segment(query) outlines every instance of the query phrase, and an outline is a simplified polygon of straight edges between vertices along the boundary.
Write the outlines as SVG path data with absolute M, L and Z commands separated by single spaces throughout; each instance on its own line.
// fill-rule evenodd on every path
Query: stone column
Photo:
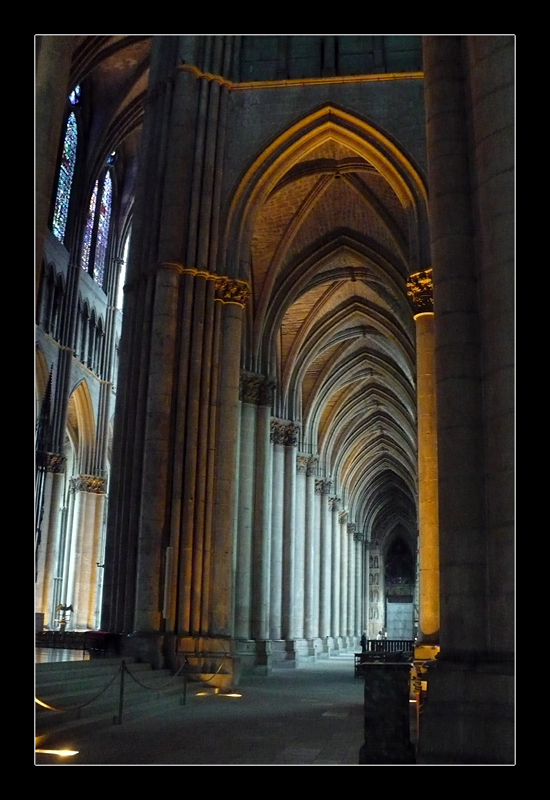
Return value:
M 350 522 L 347 525 L 348 552 L 349 554 L 349 565 L 348 569 L 349 577 L 348 583 L 347 620 L 347 625 L 349 634 L 352 638 L 354 648 L 356 644 L 355 639 L 357 635 L 356 613 L 355 602 L 356 570 L 356 549 L 353 535 L 355 531 L 355 524 Z
M 96 625 L 97 594 L 99 582 L 99 560 L 101 556 L 101 538 L 106 482 L 104 478 L 91 475 L 81 475 L 75 479 L 74 488 L 76 493 L 75 504 L 79 511 L 76 517 L 77 525 L 73 532 L 75 542 L 73 586 L 71 601 L 73 608 L 71 627 L 78 630 L 94 629 Z
M 306 470 L 305 526 L 305 557 L 304 580 L 305 589 L 304 608 L 304 634 L 308 642 L 308 655 L 315 655 L 313 639 L 318 637 L 318 614 L 315 610 L 317 606 L 315 585 L 316 565 L 319 553 L 315 543 L 316 524 L 315 507 L 315 461 L 309 458 Z
M 344 646 L 347 651 L 349 634 L 347 612 L 348 590 L 349 585 L 348 560 L 348 546 L 347 526 L 348 512 L 344 511 L 339 514 L 339 537 L 341 551 L 340 560 L 340 636 L 342 637 Z
M 221 356 L 218 407 L 217 446 L 212 575 L 212 627 L 211 634 L 215 637 L 231 637 L 234 633 L 233 587 L 234 583 L 234 549 L 236 514 L 236 483 L 238 448 L 240 360 L 243 307 L 249 295 L 249 286 L 244 282 L 223 278 L 216 285 L 216 301 L 222 303 L 221 331 Z
M 307 469 L 310 457 L 301 455 L 296 458 L 296 503 L 295 526 L 296 535 L 295 544 L 295 580 L 294 603 L 294 635 L 296 639 L 303 639 L 305 635 L 304 631 L 305 609 L 305 554 L 306 518 L 306 495 Z
M 429 676 L 429 699 L 422 721 L 419 756 L 421 763 L 442 764 L 512 763 L 514 755 L 513 596 L 513 406 L 513 279 L 514 45 L 514 36 L 425 36 L 424 41 L 425 97 L 436 347 L 441 606 L 440 611 L 440 653 Z
M 419 643 L 423 645 L 439 645 L 439 534 L 438 501 L 437 429 L 435 370 L 435 350 L 432 282 L 432 269 L 412 274 L 407 287 L 414 305 L 416 329 L 417 397 L 418 480 L 419 562 Z M 424 657 L 431 657 L 429 652 Z
M 256 405 L 258 397 L 259 378 L 242 375 L 240 387 L 241 407 L 241 435 L 239 469 L 239 496 L 236 553 L 235 627 L 235 637 L 242 639 L 249 639 L 251 635 L 252 564 L 252 530 L 253 524 L 255 483 L 254 479 L 255 465 L 254 461 L 256 429 Z
M 45 467 L 46 471 L 44 493 L 44 500 L 41 530 L 41 541 L 38 549 L 36 586 L 35 590 L 36 604 L 36 611 L 44 613 L 44 623 L 46 627 L 53 627 L 52 608 L 55 572 L 59 554 L 59 541 L 60 525 L 59 512 L 62 500 L 64 481 L 65 458 L 57 454 L 47 453 L 43 455 L 46 460 Z
M 329 495 L 331 484 L 331 480 L 323 480 L 321 485 L 320 530 L 320 616 L 319 635 L 323 642 L 323 653 L 329 653 L 332 646 L 332 640 L 330 640 L 331 626 L 331 588 L 332 544 L 331 513 L 329 509 Z
M 291 423 L 286 426 L 285 435 L 285 463 L 283 529 L 283 585 L 282 589 L 283 619 L 282 637 L 287 641 L 286 650 L 287 658 L 295 660 L 295 647 L 292 641 L 297 637 L 293 626 L 294 618 L 294 612 L 293 605 L 295 601 L 296 581 L 295 577 L 296 537 L 295 517 L 296 513 L 296 466 L 297 444 L 299 428 Z
M 331 634 L 334 641 L 334 646 L 335 650 L 339 650 L 340 644 L 340 591 L 341 585 L 340 564 L 341 556 L 340 537 L 339 510 L 340 498 L 336 497 L 328 498 L 331 514 L 332 557 L 331 572 Z
M 271 569 L 270 592 L 270 640 L 282 640 L 282 598 L 283 564 L 283 521 L 284 499 L 284 465 L 285 455 L 284 450 L 285 426 L 279 422 L 273 421 L 271 425 L 271 440 L 273 444 L 272 500 L 271 541 Z
M 264 667 L 267 672 L 271 666 L 269 635 L 271 534 L 272 502 L 272 445 L 270 441 L 271 421 L 271 409 L 273 397 L 274 381 L 264 380 L 259 384 L 256 431 L 255 473 L 256 471 L 253 542 L 252 611 L 252 636 L 256 641 L 257 654 L 256 659 L 258 667 Z
M 356 529 L 354 534 L 356 572 L 356 582 L 355 605 L 356 627 L 357 632 L 360 636 L 364 630 L 367 630 L 366 620 L 364 616 L 364 598 L 365 582 L 364 553 L 362 533 Z

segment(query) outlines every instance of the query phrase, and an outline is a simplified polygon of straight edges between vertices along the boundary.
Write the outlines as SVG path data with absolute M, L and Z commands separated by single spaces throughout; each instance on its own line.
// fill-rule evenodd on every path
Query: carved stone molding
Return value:
M 333 497 L 329 497 L 329 507 L 331 511 L 338 511 L 338 505 L 340 501 L 340 498 L 336 496 L 331 496 Z
M 106 489 L 106 479 L 99 476 L 82 474 L 71 479 L 71 488 L 73 492 L 83 492 L 97 494 L 104 494 Z
M 315 481 L 315 493 L 320 495 L 323 494 L 324 481 L 322 479 L 318 479 L 316 480 Z
M 226 277 L 221 277 L 216 279 L 216 291 L 215 298 L 225 303 L 232 303 L 244 306 L 248 300 L 250 295 L 250 288 L 247 282 L 238 280 L 231 279 Z
M 359 543 L 364 542 L 366 538 L 364 532 L 356 529 L 353 534 L 354 541 Z
M 407 283 L 407 293 L 412 302 L 415 313 L 429 312 L 433 312 L 433 290 L 432 269 L 428 269 L 411 274 Z
M 343 524 L 347 523 L 348 515 L 348 511 L 341 511 L 339 515 L 339 524 Z
M 347 530 L 348 534 L 353 535 L 355 534 L 356 530 L 356 524 L 354 523 L 348 522 L 347 525 Z

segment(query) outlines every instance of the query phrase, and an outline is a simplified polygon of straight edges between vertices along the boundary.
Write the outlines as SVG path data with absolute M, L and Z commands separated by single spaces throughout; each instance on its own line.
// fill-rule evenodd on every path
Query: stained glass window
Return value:
M 81 86 L 77 85 L 74 90 L 70 93 L 69 98 L 69 100 L 72 105 L 76 105 L 79 102 L 80 98 L 80 87 Z
M 98 189 L 98 181 L 96 181 L 90 201 L 82 250 L 81 261 L 82 268 L 87 271 L 88 271 L 94 223 Z
M 78 132 L 75 114 L 71 112 L 67 124 L 60 167 L 57 191 L 52 224 L 54 234 L 59 241 L 63 243 L 67 220 L 71 189 L 75 168 Z
M 107 171 L 104 182 L 101 203 L 99 211 L 99 215 L 93 277 L 102 286 L 104 274 L 105 260 L 107 246 L 111 211 L 112 189 L 112 184 L 109 171 Z

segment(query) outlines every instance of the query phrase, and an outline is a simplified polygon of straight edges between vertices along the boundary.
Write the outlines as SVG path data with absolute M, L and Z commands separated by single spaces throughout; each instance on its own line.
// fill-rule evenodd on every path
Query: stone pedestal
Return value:
M 359 753 L 359 764 L 410 764 L 415 763 L 414 749 L 410 737 L 409 690 L 410 674 L 410 663 L 373 663 L 362 665 L 365 684 L 364 709 L 365 742 Z

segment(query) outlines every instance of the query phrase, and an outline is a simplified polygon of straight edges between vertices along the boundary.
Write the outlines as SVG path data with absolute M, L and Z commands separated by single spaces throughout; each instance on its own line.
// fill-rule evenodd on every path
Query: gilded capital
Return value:
M 238 280 L 231 279 L 226 277 L 220 277 L 216 279 L 216 293 L 215 298 L 225 303 L 233 303 L 241 306 L 245 305 L 250 295 L 250 288 L 247 282 Z
M 102 477 L 92 475 L 82 474 L 72 479 L 72 488 L 76 493 L 77 491 L 95 494 L 104 494 L 106 489 L 106 479 Z
M 407 283 L 407 294 L 411 299 L 415 313 L 433 312 L 433 290 L 432 269 L 428 269 L 411 274 Z
M 56 474 L 64 474 L 66 459 L 64 455 L 42 451 L 36 451 L 36 465 L 44 469 L 48 472 Z

